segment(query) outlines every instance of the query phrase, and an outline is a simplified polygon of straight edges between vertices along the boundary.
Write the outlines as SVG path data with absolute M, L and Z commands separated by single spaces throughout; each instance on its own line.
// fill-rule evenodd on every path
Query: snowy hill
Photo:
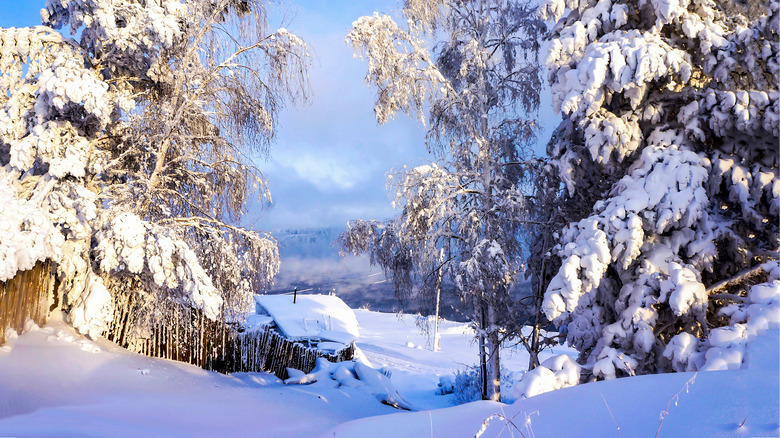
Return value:
M 377 436 L 400 437 L 473 437 L 487 418 L 498 413 L 512 420 L 526 436 L 653 436 L 660 425 L 660 412 L 669 409 L 658 436 L 778 436 L 778 330 L 770 330 L 750 344 L 747 369 L 713 372 L 689 373 L 646 376 L 582 385 L 537 396 L 509 405 L 482 401 L 448 408 L 453 395 L 435 395 L 440 375 L 448 375 L 477 360 L 472 330 L 458 322 L 442 323 L 442 351 L 435 353 L 426 348 L 427 337 L 418 332 L 413 317 L 357 310 L 360 331 L 358 345 L 374 367 L 385 367 L 399 393 L 424 412 L 402 412 L 382 404 L 360 388 L 325 385 L 286 385 L 267 373 L 238 373 L 226 376 L 179 363 L 131 354 L 102 339 L 94 342 L 79 337 L 67 325 L 55 320 L 42 329 L 34 328 L 0 349 L 0 435 L 23 437 L 70 436 L 154 437 L 193 436 L 350 437 Z M 516 430 L 498 418 L 492 420 L 484 436 L 519 436 Z M 527 357 L 522 351 L 504 350 L 508 370 L 518 371 L 526 365 Z

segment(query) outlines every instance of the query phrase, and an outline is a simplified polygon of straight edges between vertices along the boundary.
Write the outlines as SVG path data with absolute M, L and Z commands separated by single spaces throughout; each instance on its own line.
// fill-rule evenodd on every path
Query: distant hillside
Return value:
M 399 311 L 400 307 L 394 295 L 392 285 L 387 281 L 379 268 L 370 266 L 368 257 L 340 256 L 339 249 L 335 243 L 343 229 L 335 227 L 328 228 L 296 229 L 273 232 L 274 237 L 278 240 L 281 259 L 281 268 L 274 285 L 270 290 L 271 294 L 292 292 L 296 288 L 303 293 L 320 293 L 325 294 L 333 292 L 354 308 L 367 307 L 373 309 L 390 312 Z
M 335 242 L 344 229 L 336 227 L 330 227 L 329 228 L 299 229 L 286 230 L 274 232 L 273 236 L 278 240 L 280 253 L 283 259 L 292 257 L 324 259 L 340 259 L 339 250 Z
M 280 272 L 268 294 L 290 293 L 296 288 L 303 293 L 334 293 L 345 301 L 351 308 L 366 308 L 383 312 L 428 313 L 433 313 L 432 302 L 422 308 L 414 298 L 402 308 L 395 296 L 393 286 L 385 277 L 380 268 L 370 266 L 368 256 L 339 256 L 339 249 L 335 243 L 343 229 L 335 227 L 328 228 L 287 230 L 273 232 L 274 237 L 278 240 L 281 258 Z M 445 288 L 440 313 L 444 317 L 451 320 L 464 321 L 464 316 L 454 309 L 460 308 L 459 300 L 454 294 L 451 288 Z M 528 293 L 528 284 L 521 284 L 512 294 L 518 298 Z

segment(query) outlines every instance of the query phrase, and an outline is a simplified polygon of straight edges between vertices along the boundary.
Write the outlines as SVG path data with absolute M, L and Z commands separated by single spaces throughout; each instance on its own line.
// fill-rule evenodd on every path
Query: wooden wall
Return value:
M 54 277 L 51 271 L 51 266 L 49 262 L 38 262 L 31 270 L 19 272 L 15 277 L 5 282 L 0 282 L 0 345 L 6 342 L 6 329 L 10 328 L 18 332 L 22 331 L 27 320 L 31 320 L 40 326 L 45 324 L 49 309 L 48 310 L 49 297 L 54 287 Z

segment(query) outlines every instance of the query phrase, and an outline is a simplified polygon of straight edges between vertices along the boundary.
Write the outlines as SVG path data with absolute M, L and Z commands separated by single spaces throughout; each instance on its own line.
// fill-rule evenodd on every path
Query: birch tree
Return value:
M 677 370 L 718 369 L 741 365 L 746 337 L 768 323 L 761 308 L 773 309 L 769 320 L 780 320 L 778 269 L 780 185 L 778 178 L 779 99 L 778 88 L 778 43 L 780 4 L 776 1 L 741 2 L 689 1 L 548 1 L 541 8 L 545 18 L 556 20 L 547 61 L 554 105 L 564 119 L 547 147 L 552 161 L 547 173 L 549 193 L 555 193 L 549 216 L 563 226 L 549 260 L 555 266 L 544 296 L 543 312 L 567 332 L 568 342 L 581 352 L 580 361 L 598 378 Z
M 509 289 L 517 277 L 521 250 L 520 229 L 524 215 L 524 191 L 535 162 L 527 160 L 535 131 L 535 121 L 528 117 L 539 105 L 540 72 L 536 57 L 541 26 L 528 3 L 513 0 L 443 1 L 408 0 L 401 12 L 406 24 L 402 27 L 388 15 L 376 14 L 358 19 L 346 39 L 368 62 L 367 82 L 378 90 L 375 111 L 378 123 L 385 123 L 399 112 L 405 112 L 428 124 L 427 144 L 436 161 L 390 175 L 391 184 L 397 191 L 395 205 L 402 213 L 387 223 L 358 221 L 351 223 L 342 238 L 343 248 L 355 252 L 370 252 L 373 261 L 384 268 L 400 293 L 411 291 L 412 284 L 419 284 L 421 294 L 436 293 L 444 280 L 454 284 L 475 327 L 479 344 L 483 399 L 500 399 L 500 344 L 508 335 L 514 311 Z M 431 43 L 441 34 L 446 38 L 435 44 Z
M 307 49 L 304 42 L 284 29 L 269 29 L 265 2 L 246 0 L 48 0 L 41 12 L 42 27 L 0 29 L 2 78 L 0 84 L 0 184 L 1 190 L 41 214 L 34 227 L 47 237 L 46 250 L 27 255 L 21 245 L 8 245 L 2 257 L 2 281 L 13 276 L 17 269 L 27 269 L 39 259 L 54 259 L 64 295 L 61 305 L 79 332 L 100 336 L 113 312 L 113 288 L 134 288 L 150 306 L 142 310 L 157 318 L 154 304 L 171 299 L 202 309 L 208 318 L 235 320 L 247 309 L 253 292 L 267 284 L 278 270 L 278 250 L 272 237 L 231 225 L 243 214 L 249 197 L 269 197 L 262 176 L 251 163 L 250 155 L 265 152 L 275 130 L 275 115 L 284 102 L 306 96 Z M 23 235 L 31 223 L 17 220 L 13 232 Z M 56 31 L 61 28 L 81 37 L 77 42 Z M 6 208 L 4 218 L 19 217 Z

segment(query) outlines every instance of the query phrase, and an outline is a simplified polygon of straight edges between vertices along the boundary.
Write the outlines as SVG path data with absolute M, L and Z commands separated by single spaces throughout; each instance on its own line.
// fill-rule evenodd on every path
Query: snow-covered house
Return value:
M 332 295 L 300 295 L 296 297 L 292 295 L 255 295 L 256 307 L 256 314 L 250 316 L 248 321 L 250 329 L 270 326 L 291 341 L 305 344 L 323 351 L 335 353 L 349 348 L 359 335 L 357 318 L 352 310 L 339 297 Z

